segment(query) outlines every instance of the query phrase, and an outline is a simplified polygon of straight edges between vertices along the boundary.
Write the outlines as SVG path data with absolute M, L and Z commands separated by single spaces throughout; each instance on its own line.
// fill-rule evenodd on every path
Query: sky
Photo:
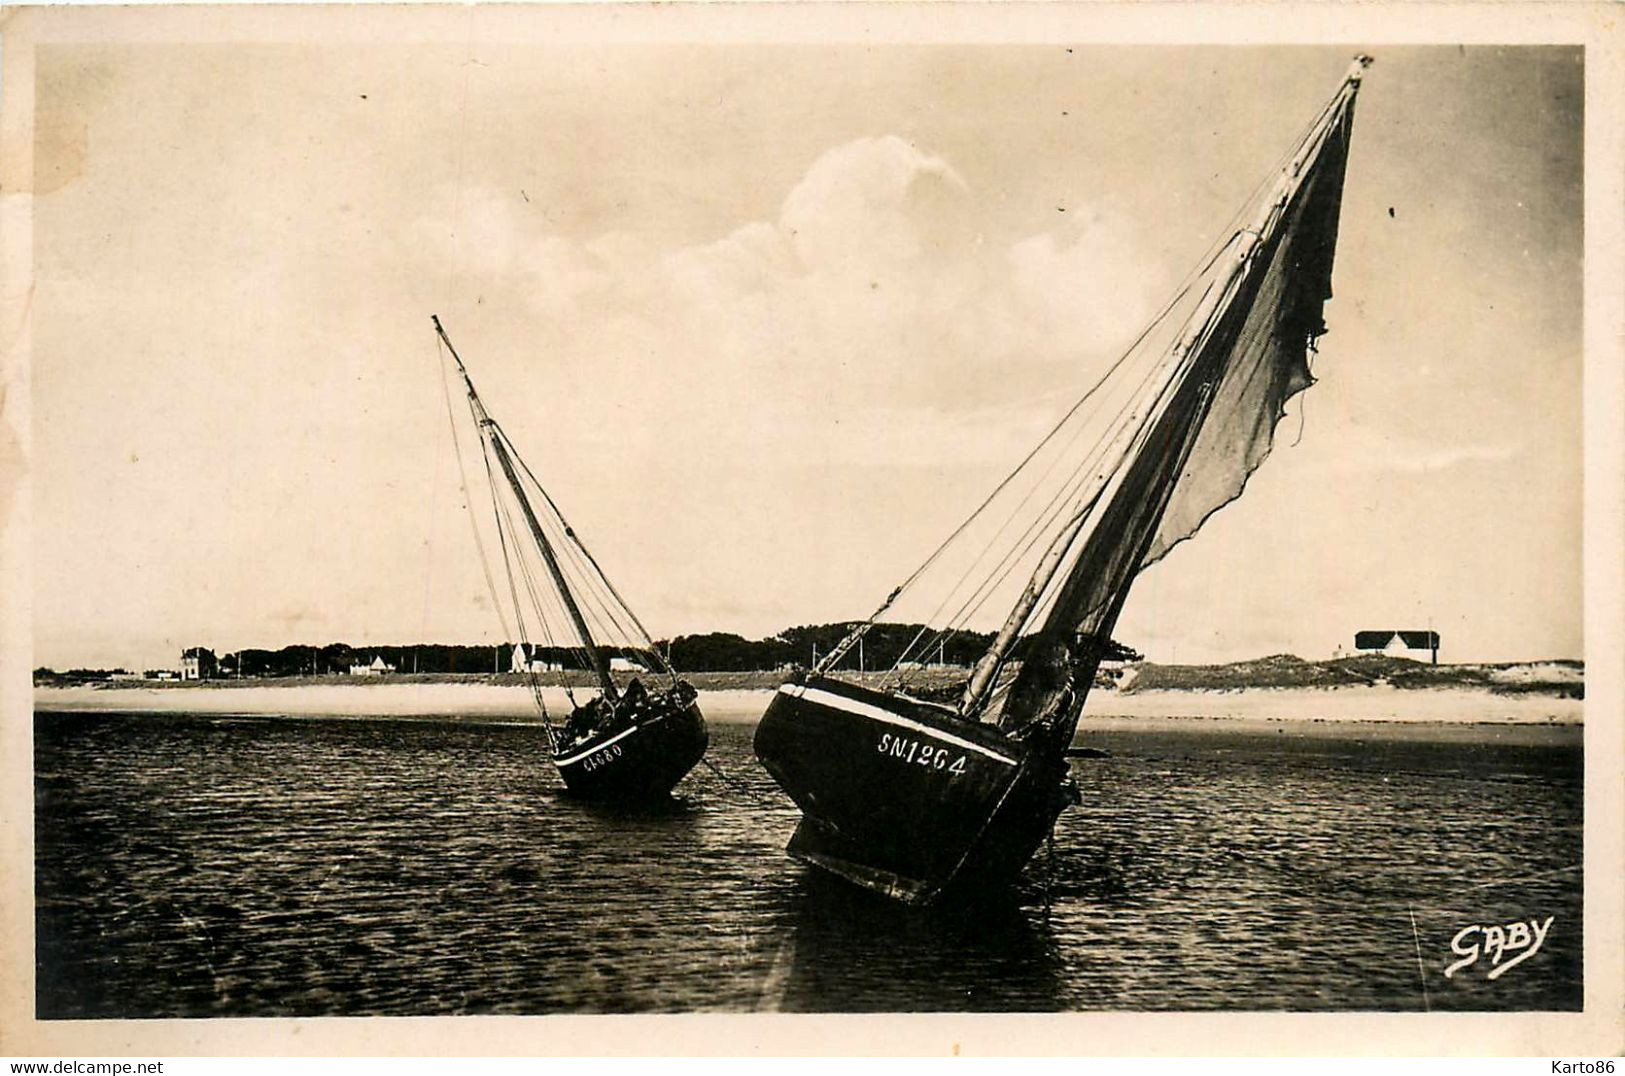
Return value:
M 37 50 L 32 395 L 36 665 L 170 667 L 181 648 L 500 639 L 471 532 L 429 314 L 439 313 L 497 418 L 655 636 L 715 630 L 760 637 L 791 625 L 864 618 L 950 531 L 1131 340 L 1339 84 L 1354 48 L 531 44 L 468 38 L 411 45 L 71 44 Z M 1238 500 L 1135 584 L 1116 636 L 1158 661 L 1215 661 L 1285 652 L 1324 658 L 1362 629 L 1434 627 L 1452 662 L 1581 656 L 1582 54 L 1559 48 L 1377 48 L 1356 109 L 1338 253 L 1312 390 L 1291 404 L 1274 453 Z

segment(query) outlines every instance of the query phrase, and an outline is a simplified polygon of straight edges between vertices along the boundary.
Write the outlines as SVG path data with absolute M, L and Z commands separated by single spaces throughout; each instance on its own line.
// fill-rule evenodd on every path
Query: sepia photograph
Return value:
M 1452 1013 L 1549 1020 L 1520 1052 L 1620 1050 L 1619 227 L 1619 40 L 1586 5 L 1555 5 L 1548 25 L 1326 19 L 1284 7 L 1284 29 L 1215 5 L 1205 31 L 1176 36 L 1115 7 L 959 5 L 568 6 L 30 9 L 2 23 L 5 252 L 7 996 L 9 1055 L 101 1030 L 163 1053 L 297 1051 L 284 1032 L 322 1017 L 440 1017 L 448 1051 L 482 1052 L 468 1017 L 504 1017 L 510 1052 L 586 1052 L 571 1016 L 749 1017 L 742 1035 L 682 1051 L 729 1053 L 778 1014 L 1045 1014 L 1057 1053 L 1092 1050 L 1068 1019 Z M 374 1030 L 361 1052 L 439 1052 Z M 259 1020 L 257 1046 L 214 1038 Z M 1409 1052 L 1443 1047 L 1410 1023 Z

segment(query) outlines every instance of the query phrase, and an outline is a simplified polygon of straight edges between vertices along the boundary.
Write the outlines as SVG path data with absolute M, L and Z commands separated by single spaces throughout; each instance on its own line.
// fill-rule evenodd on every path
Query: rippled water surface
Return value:
M 36 714 L 37 1006 L 40 1018 L 790 1010 L 1365 1009 L 1577 1009 L 1581 1003 L 1581 748 L 1577 728 L 1391 734 L 1357 726 L 1312 732 L 1169 726 L 1086 733 L 1110 757 L 1075 760 L 1085 806 L 1068 812 L 1011 901 L 970 914 L 919 916 L 814 876 L 782 853 L 797 815 L 750 757 L 750 725 L 713 724 L 710 757 L 728 778 L 698 768 L 668 811 L 618 814 L 561 797 L 537 727 L 447 720 L 345 720 L 43 713 Z M 1550 918 L 1539 950 L 1503 970 L 1527 945 L 1443 974 L 1494 927 L 1516 942 L 1514 923 Z

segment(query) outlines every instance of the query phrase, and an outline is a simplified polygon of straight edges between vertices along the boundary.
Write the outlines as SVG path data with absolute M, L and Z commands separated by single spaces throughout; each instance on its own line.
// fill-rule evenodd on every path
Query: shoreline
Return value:
M 1582 726 L 1584 700 L 1537 693 L 1503 694 L 1471 688 L 1401 688 L 1383 685 L 1324 688 L 1269 688 L 1217 690 L 1094 691 L 1087 704 L 1081 727 L 1126 727 L 1138 723 L 1254 723 L 1266 726 L 1371 725 L 1497 726 L 1502 725 Z M 107 686 L 35 687 L 35 711 L 178 713 L 251 716 L 428 717 L 539 719 L 528 687 L 475 682 L 355 682 L 345 683 L 259 684 L 233 687 L 216 681 L 205 690 L 178 690 L 172 686 Z M 699 700 L 708 720 L 720 723 L 755 723 L 773 695 L 771 688 L 751 687 L 701 687 Z M 569 711 L 570 703 L 564 687 L 544 687 L 541 693 L 548 712 L 557 718 Z

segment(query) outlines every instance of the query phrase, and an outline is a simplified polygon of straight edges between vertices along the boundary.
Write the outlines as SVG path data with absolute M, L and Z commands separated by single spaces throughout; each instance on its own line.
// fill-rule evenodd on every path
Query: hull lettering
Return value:
M 951 752 L 948 748 L 932 746 L 915 739 L 886 732 L 881 734 L 876 752 L 905 764 L 957 775 L 965 774 L 967 767 L 967 755 Z

